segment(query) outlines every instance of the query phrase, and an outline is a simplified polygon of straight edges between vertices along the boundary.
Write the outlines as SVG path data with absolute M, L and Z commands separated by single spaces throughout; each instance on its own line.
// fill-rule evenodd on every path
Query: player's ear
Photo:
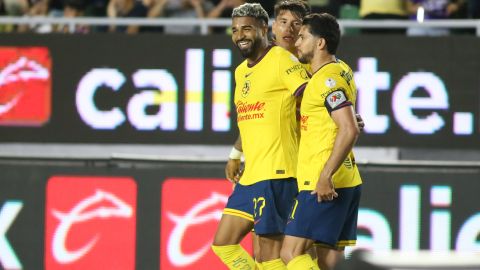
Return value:
M 268 24 L 264 24 L 262 27 L 262 32 L 264 36 L 267 35 L 269 29 L 268 28 Z
M 320 37 L 320 38 L 317 39 L 317 45 L 318 49 L 322 50 L 326 48 L 326 41 L 325 39 Z

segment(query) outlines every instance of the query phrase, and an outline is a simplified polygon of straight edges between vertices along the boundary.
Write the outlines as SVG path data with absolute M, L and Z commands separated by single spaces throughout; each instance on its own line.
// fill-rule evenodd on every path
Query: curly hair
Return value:
M 252 17 L 258 20 L 263 22 L 268 25 L 268 22 L 269 18 L 268 14 L 265 10 L 260 4 L 256 3 L 245 3 L 233 9 L 232 16 L 232 18 L 239 17 Z

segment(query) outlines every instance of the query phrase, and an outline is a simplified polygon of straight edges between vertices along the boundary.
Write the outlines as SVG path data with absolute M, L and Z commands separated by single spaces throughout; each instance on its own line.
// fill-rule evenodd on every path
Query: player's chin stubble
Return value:
M 313 57 L 313 53 L 311 52 L 309 53 L 305 53 L 307 54 L 298 53 L 300 54 L 299 57 L 299 61 L 304 64 L 306 64 L 310 62 L 310 61 Z

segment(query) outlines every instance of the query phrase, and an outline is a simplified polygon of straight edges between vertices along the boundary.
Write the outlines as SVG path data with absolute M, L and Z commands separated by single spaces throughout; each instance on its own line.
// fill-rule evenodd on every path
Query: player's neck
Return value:
M 315 54 L 311 62 L 311 66 L 313 73 L 317 72 L 320 68 L 329 63 L 337 61 L 336 60 L 335 55 L 327 54 Z
M 265 55 L 268 50 L 270 46 L 270 45 L 268 42 L 268 40 L 264 40 L 263 42 L 262 40 L 261 46 L 257 49 L 256 53 L 251 56 L 247 58 L 247 63 L 250 65 L 252 65 L 258 62 L 260 58 L 261 58 Z
M 286 49 L 290 52 L 297 57 L 298 57 L 297 50 L 295 46 L 291 47 L 284 48 Z

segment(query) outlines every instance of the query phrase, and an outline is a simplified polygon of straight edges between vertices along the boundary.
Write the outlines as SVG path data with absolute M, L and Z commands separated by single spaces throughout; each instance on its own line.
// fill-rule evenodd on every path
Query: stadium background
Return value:
M 223 178 L 223 164 L 236 134 L 232 98 L 234 68 L 241 60 L 227 36 L 171 36 L 148 34 L 129 36 L 118 34 L 100 35 L 26 35 L 1 34 L 0 51 L 2 73 L 37 70 L 38 66 L 17 62 L 23 57 L 38 62 L 50 75 L 32 79 L 2 80 L 1 105 L 9 104 L 17 95 L 33 96 L 33 100 L 18 103 L 0 118 L 0 265 L 5 269 L 122 269 L 222 269 L 215 257 L 206 249 L 230 186 Z M 453 251 L 479 252 L 480 212 L 477 193 L 480 188 L 479 140 L 480 40 L 472 36 L 420 37 L 359 35 L 343 37 L 338 55 L 353 67 L 359 88 L 359 111 L 367 125 L 356 147 L 357 157 L 365 183 L 359 222 L 359 246 L 376 251 L 397 249 L 403 251 L 430 250 L 438 252 Z M 122 208 L 107 196 L 79 210 L 98 190 L 112 194 L 129 205 L 132 212 L 119 212 Z M 76 258 L 66 256 L 82 249 L 94 238 L 97 243 Z M 5 68 L 15 62 L 19 70 Z M 69 225 L 65 225 L 68 219 L 55 211 L 71 217 Z

